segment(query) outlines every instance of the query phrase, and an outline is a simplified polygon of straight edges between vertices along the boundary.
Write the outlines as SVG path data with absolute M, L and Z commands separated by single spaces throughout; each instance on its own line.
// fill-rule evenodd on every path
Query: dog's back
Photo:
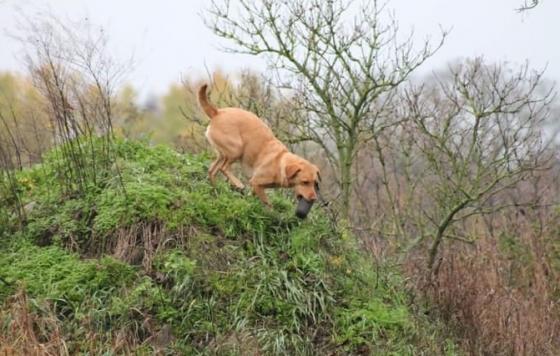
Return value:
M 211 145 L 221 154 L 232 160 L 241 160 L 245 166 L 252 168 L 262 155 L 267 155 L 269 151 L 287 151 L 287 149 L 280 141 L 276 139 L 272 131 L 261 119 L 251 112 L 238 108 L 233 107 L 219 108 L 214 107 L 208 100 L 206 92 L 207 87 L 204 84 L 199 91 L 199 102 L 202 108 L 211 120 L 206 132 L 206 136 Z

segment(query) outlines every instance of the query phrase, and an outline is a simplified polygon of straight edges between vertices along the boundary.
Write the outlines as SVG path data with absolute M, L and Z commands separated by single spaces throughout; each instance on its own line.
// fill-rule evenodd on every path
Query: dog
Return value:
M 293 188 L 298 201 L 297 216 L 301 218 L 306 217 L 313 203 L 317 200 L 320 178 L 320 172 L 319 168 L 305 159 L 290 152 L 284 144 L 275 137 L 272 131 L 261 119 L 251 112 L 238 108 L 231 107 L 223 108 L 217 108 L 209 102 L 207 94 L 207 84 L 203 84 L 198 91 L 199 104 L 210 120 L 206 133 L 206 138 L 217 154 L 216 160 L 210 165 L 208 173 L 210 182 L 214 185 L 216 174 L 221 171 L 233 187 L 244 190 L 244 185 L 230 170 L 231 165 L 238 160 L 251 175 L 249 183 L 254 193 L 266 206 L 271 207 L 264 189 L 271 188 Z

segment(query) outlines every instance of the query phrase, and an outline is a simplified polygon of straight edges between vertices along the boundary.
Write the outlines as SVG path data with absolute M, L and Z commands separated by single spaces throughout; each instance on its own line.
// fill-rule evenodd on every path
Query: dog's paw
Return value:
M 245 187 L 245 186 L 240 187 L 238 186 L 232 186 L 233 191 L 234 191 L 242 195 L 246 195 L 247 191 Z

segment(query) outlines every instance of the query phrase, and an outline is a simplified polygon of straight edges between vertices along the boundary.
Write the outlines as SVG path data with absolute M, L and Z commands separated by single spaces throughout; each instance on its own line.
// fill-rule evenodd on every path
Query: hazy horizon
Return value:
M 163 94 L 171 84 L 179 81 L 182 76 L 202 77 L 209 71 L 221 69 L 230 74 L 245 68 L 261 72 L 266 70 L 265 59 L 222 52 L 218 48 L 223 42 L 205 27 L 200 16 L 204 9 L 204 0 L 196 0 L 183 3 L 165 0 L 157 2 L 110 1 L 62 0 L 25 1 L 5 0 L 0 2 L 0 17 L 2 52 L 0 56 L 0 71 L 26 71 L 18 55 L 21 45 L 8 35 L 17 31 L 17 18 L 22 15 L 28 16 L 38 11 L 48 11 L 64 20 L 87 21 L 104 28 L 114 49 L 113 55 L 120 61 L 133 55 L 135 62 L 134 70 L 126 78 L 143 96 Z M 553 36 L 560 31 L 560 26 L 554 17 L 560 10 L 560 2 L 545 1 L 533 10 L 520 14 L 514 10 L 521 2 L 516 0 L 498 0 L 491 3 L 480 0 L 458 3 L 441 0 L 428 0 L 414 3 L 404 0 L 389 1 L 388 8 L 393 10 L 404 34 L 414 28 L 416 40 L 420 42 L 427 36 L 432 36 L 436 41 L 440 28 L 452 29 L 444 46 L 420 68 L 419 75 L 441 69 L 444 65 L 458 58 L 483 56 L 490 61 L 507 61 L 520 64 L 528 60 L 532 68 L 539 69 L 547 66 L 546 77 L 557 82 L 560 78 L 560 49 L 552 44 Z

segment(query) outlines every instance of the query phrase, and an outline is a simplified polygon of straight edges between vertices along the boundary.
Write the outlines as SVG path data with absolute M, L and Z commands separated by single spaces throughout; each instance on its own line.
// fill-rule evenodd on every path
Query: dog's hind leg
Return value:
M 244 190 L 244 184 L 229 170 L 231 165 L 234 161 L 230 159 L 226 158 L 224 162 L 220 168 L 220 170 L 227 178 L 232 185 L 236 188 L 240 190 Z
M 217 159 L 212 163 L 208 171 L 210 183 L 214 186 L 215 181 L 215 177 L 218 171 L 225 161 L 225 158 L 221 155 L 219 155 Z

